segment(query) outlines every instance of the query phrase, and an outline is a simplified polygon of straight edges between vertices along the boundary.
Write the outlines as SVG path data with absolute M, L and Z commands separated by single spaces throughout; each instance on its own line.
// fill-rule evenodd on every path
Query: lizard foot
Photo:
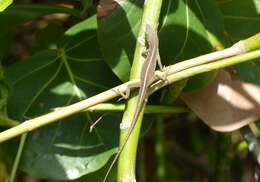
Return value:
M 161 72 L 164 74 L 156 74 L 155 77 L 160 80 L 164 82 L 170 82 L 167 80 L 168 72 L 169 74 L 169 69 L 165 66 L 163 66 L 161 70 Z
M 123 99 L 128 99 L 130 94 L 130 90 L 128 89 L 127 88 L 125 92 L 120 91 L 122 90 L 116 89 L 112 89 L 114 92 L 122 96 L 121 97 L 120 99 L 119 97 L 119 101 Z
M 169 67 L 167 67 L 164 65 L 162 69 L 162 70 L 164 73 L 162 77 L 162 80 L 166 82 L 166 83 L 169 82 L 167 78 L 167 77 L 169 73 Z

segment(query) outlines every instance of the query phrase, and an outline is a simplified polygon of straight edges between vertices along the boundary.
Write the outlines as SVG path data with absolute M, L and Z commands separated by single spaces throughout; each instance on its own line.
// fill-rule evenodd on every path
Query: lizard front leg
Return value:
M 163 75 L 155 74 L 155 78 L 158 78 L 163 81 L 167 81 L 168 69 L 167 70 L 166 66 L 163 66 L 161 60 L 159 53 L 159 49 L 158 51 L 157 56 L 157 63 L 159 67 L 160 71 L 164 72 L 164 74 Z
M 123 99 L 128 99 L 130 95 L 131 89 L 135 88 L 139 88 L 140 87 L 140 83 L 132 83 L 128 84 L 124 90 L 126 91 L 123 91 L 119 89 L 114 89 L 112 90 L 122 96 Z

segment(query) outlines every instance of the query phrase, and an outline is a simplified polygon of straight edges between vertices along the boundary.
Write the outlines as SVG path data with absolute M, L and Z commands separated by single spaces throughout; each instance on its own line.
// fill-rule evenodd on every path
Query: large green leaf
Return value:
M 211 52 L 213 50 L 211 46 L 215 46 L 211 39 L 212 35 L 222 43 L 223 36 L 222 35 L 224 30 L 223 25 L 222 18 L 217 6 L 214 1 L 210 0 L 200 1 L 195 0 L 195 1 L 184 0 L 175 1 L 167 0 L 164 4 L 161 23 L 162 25 L 159 31 L 160 45 L 160 54 L 165 65 L 166 64 L 172 64 L 194 57 Z M 210 81 L 212 77 L 212 74 L 204 74 L 194 77 L 188 81 L 186 88 L 187 91 L 202 87 L 204 85 Z
M 130 67 L 133 59 L 136 40 L 140 25 L 141 21 L 143 0 L 129 0 L 121 3 L 116 6 L 108 15 L 104 17 L 100 17 L 98 20 L 98 39 L 103 53 L 106 61 L 114 72 L 121 80 L 126 81 L 129 79 Z
M 225 1 L 221 1 L 219 0 L 219 5 L 224 15 L 225 25 L 225 27 L 227 32 L 231 37 L 233 41 L 237 41 L 248 37 L 260 32 L 260 1 L 258 0 L 241 0 Z
M 206 26 L 204 26 L 204 12 L 200 4 L 209 4 L 208 1 L 199 2 L 197 1 L 187 1 L 180 0 L 178 1 L 165 1 L 168 2 L 164 4 L 164 10 L 167 12 L 163 12 L 162 27 L 159 31 L 160 41 L 160 51 L 162 59 L 166 64 L 172 64 L 180 61 L 186 59 L 194 57 L 211 51 L 212 49 L 208 36 Z
M 47 50 L 39 52 L 26 60 L 11 67 L 7 72 L 7 77 L 13 88 L 12 94 L 9 103 L 9 113 L 11 117 L 18 119 L 32 118 L 51 111 L 57 107 L 61 107 L 83 99 L 87 98 L 113 86 L 118 81 L 104 62 L 102 58 L 97 44 L 96 27 L 96 18 L 92 17 L 74 26 L 65 33 L 64 39 L 60 45 L 65 51 L 65 55 L 60 57 L 56 50 Z M 111 155 L 115 153 L 115 149 L 118 143 L 118 133 L 119 119 L 117 114 L 108 114 L 103 117 L 102 121 L 98 124 L 93 132 L 89 134 L 89 125 L 101 115 L 97 114 L 83 112 L 70 117 L 30 133 L 25 146 L 21 163 L 21 168 L 33 176 L 58 180 L 63 180 L 74 179 L 99 169 L 106 163 Z

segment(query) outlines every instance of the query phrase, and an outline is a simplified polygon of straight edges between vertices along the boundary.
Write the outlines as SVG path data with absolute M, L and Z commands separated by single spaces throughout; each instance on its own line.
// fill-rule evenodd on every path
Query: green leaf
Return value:
M 225 25 L 226 30 L 229 35 L 231 39 L 231 40 L 236 41 L 246 38 L 253 35 L 257 33 L 259 33 L 260 27 L 260 4 L 259 0 L 236 0 L 234 1 L 219 1 L 219 5 L 224 15 Z
M 130 1 L 125 1 L 116 7 L 106 16 L 98 19 L 98 38 L 100 45 L 102 51 L 106 61 L 116 75 L 123 81 L 127 81 L 129 78 L 130 68 L 132 63 L 137 35 L 138 34 L 141 21 L 143 0 L 128 0 Z
M 207 23 L 204 18 L 205 16 L 201 4 L 207 4 L 208 1 L 184 1 L 180 0 L 174 4 L 170 1 L 164 4 L 164 8 L 165 12 L 163 12 L 164 18 L 163 27 L 159 30 L 160 46 L 160 51 L 162 59 L 164 62 L 164 64 L 172 64 L 190 58 L 203 54 L 210 52 L 212 49 L 208 36 L 206 26 L 203 22 Z M 206 5 L 202 6 L 205 7 Z
M 208 53 L 212 51 L 212 46 L 216 46 L 211 37 L 214 36 L 214 38 L 218 40 L 218 42 L 223 42 L 223 38 L 222 33 L 224 32 L 223 25 L 222 17 L 216 4 L 213 0 L 197 1 L 184 1 L 180 0 L 173 3 L 170 1 L 165 1 L 163 8 L 164 12 L 162 12 L 162 26 L 159 31 L 160 45 L 160 53 L 162 60 L 164 64 L 173 64 L 184 60 L 202 55 Z M 210 81 L 212 77 L 211 73 L 207 74 L 204 74 L 197 76 L 191 78 L 188 82 L 184 90 L 188 91 L 202 87 Z
M 99 170 L 95 172 L 82 177 L 78 179 L 71 181 L 74 182 L 97 182 L 95 181 L 99 182 L 99 181 L 101 182 L 104 178 L 104 177 L 106 174 L 111 163 L 109 161 L 106 165 Z M 109 182 L 115 182 L 116 180 L 116 172 L 117 172 L 116 168 L 113 168 L 108 177 L 106 181 Z
M 13 92 L 9 101 L 9 107 L 10 115 L 16 119 L 20 119 L 32 118 L 54 110 L 55 108 L 65 106 L 97 94 L 109 88 L 118 83 L 118 81 L 103 60 L 100 53 L 97 42 L 96 21 L 96 17 L 92 17 L 76 25 L 67 31 L 63 40 L 60 44 L 60 49 L 64 49 L 65 54 L 61 55 L 55 50 L 47 50 L 39 52 L 24 61 L 12 66 L 7 72 L 7 77 L 13 88 Z M 119 118 L 119 114 L 106 114 L 91 134 L 88 127 L 102 114 L 97 114 L 86 112 L 80 113 L 30 133 L 25 146 L 20 167 L 25 171 L 31 175 L 56 180 L 71 180 L 100 169 L 116 151 L 118 135 Z
M 195 1 L 198 9 L 199 11 L 200 16 L 198 16 L 203 24 L 208 34 L 208 39 L 211 43 L 212 47 L 216 49 L 218 48 L 222 48 L 223 46 L 226 42 L 224 35 L 224 19 L 222 13 L 217 4 L 216 1 L 212 0 L 207 0 L 203 1 Z
M 4 11 L 7 7 L 13 3 L 13 0 L 0 0 L 0 12 Z

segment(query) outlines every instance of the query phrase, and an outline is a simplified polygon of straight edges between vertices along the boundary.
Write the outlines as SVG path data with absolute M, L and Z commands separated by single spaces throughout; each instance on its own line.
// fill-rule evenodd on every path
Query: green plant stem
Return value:
M 145 109 L 144 113 L 149 114 L 164 113 L 162 114 L 179 113 L 188 112 L 188 109 L 183 107 L 164 106 L 160 105 L 147 105 L 145 108 Z M 125 109 L 125 104 L 119 104 L 107 103 L 103 103 L 94 106 L 86 110 L 83 111 L 86 112 L 84 111 L 98 112 L 113 112 L 124 111 Z
M 0 133 L 0 142 L 2 142 L 31 131 L 46 125 L 67 117 L 91 107 L 101 103 L 105 102 L 121 95 L 113 90 L 126 91 L 127 85 L 140 82 L 138 80 L 136 81 L 130 81 L 103 92 L 87 99 L 62 108 L 36 118 L 28 120 L 24 122 L 19 125 L 4 131 Z M 256 50 L 248 53 L 229 58 L 214 62 L 198 66 L 193 67 L 167 76 L 167 80 L 170 81 L 159 85 L 157 83 L 153 88 L 154 91 L 166 85 L 189 77 L 206 72 L 212 71 L 213 70 L 230 66 L 244 62 L 249 61 L 253 59 L 260 58 L 260 50 Z M 166 70 L 174 69 L 174 65 L 166 68 Z M 157 71 L 158 74 L 164 75 L 164 73 L 160 71 Z
M 18 149 L 14 162 L 14 164 L 13 164 L 10 176 L 9 182 L 14 182 L 15 180 L 16 175 L 19 164 L 21 157 L 23 149 L 27 136 L 27 134 L 23 134 L 20 139 L 20 143 L 19 144 Z
M 247 52 L 254 50 L 260 49 L 260 33 L 259 33 L 255 35 L 245 40 L 244 39 L 245 48 Z
M 121 130 L 120 135 L 120 141 L 119 147 L 125 146 L 124 147 L 120 155 L 118 160 L 118 164 L 117 181 L 119 182 L 136 181 L 135 173 L 136 159 L 137 149 L 140 130 L 144 111 L 144 105 L 139 115 L 137 121 L 132 121 L 134 113 L 136 109 L 138 100 L 138 96 L 135 92 L 134 96 L 132 93 L 130 98 L 127 103 L 126 111 L 124 113 L 122 120 L 122 125 L 131 126 L 132 122 L 136 122 L 134 129 L 132 131 L 131 135 L 126 142 L 126 138 L 132 128 L 128 128 L 127 130 Z M 138 37 L 144 38 L 145 34 L 145 29 L 147 23 L 155 30 L 157 29 L 160 13 L 162 2 L 162 0 L 146 0 L 144 6 L 144 11 L 141 26 Z M 145 50 L 146 47 L 142 46 L 137 40 L 133 63 L 131 70 L 130 76 L 130 80 L 140 79 L 142 64 L 145 60 L 142 54 Z
M 197 66 L 178 72 L 167 77 L 167 80 L 171 83 L 181 80 L 185 78 L 192 77 L 192 76 L 207 72 L 209 72 L 218 69 L 223 68 L 237 64 L 245 62 L 251 60 L 253 60 L 260 57 L 260 50 L 255 50 L 257 51 L 254 51 L 240 55 L 225 59 L 219 61 L 213 62 L 206 64 L 198 66 Z M 163 85 L 167 85 L 165 82 Z
M 155 144 L 155 153 L 157 161 L 156 174 L 157 180 L 155 181 L 161 182 L 165 182 L 166 180 L 165 157 L 165 145 L 164 140 L 165 142 L 164 131 L 164 125 L 163 123 L 164 117 L 160 116 L 157 117 L 156 125 L 156 129 Z

